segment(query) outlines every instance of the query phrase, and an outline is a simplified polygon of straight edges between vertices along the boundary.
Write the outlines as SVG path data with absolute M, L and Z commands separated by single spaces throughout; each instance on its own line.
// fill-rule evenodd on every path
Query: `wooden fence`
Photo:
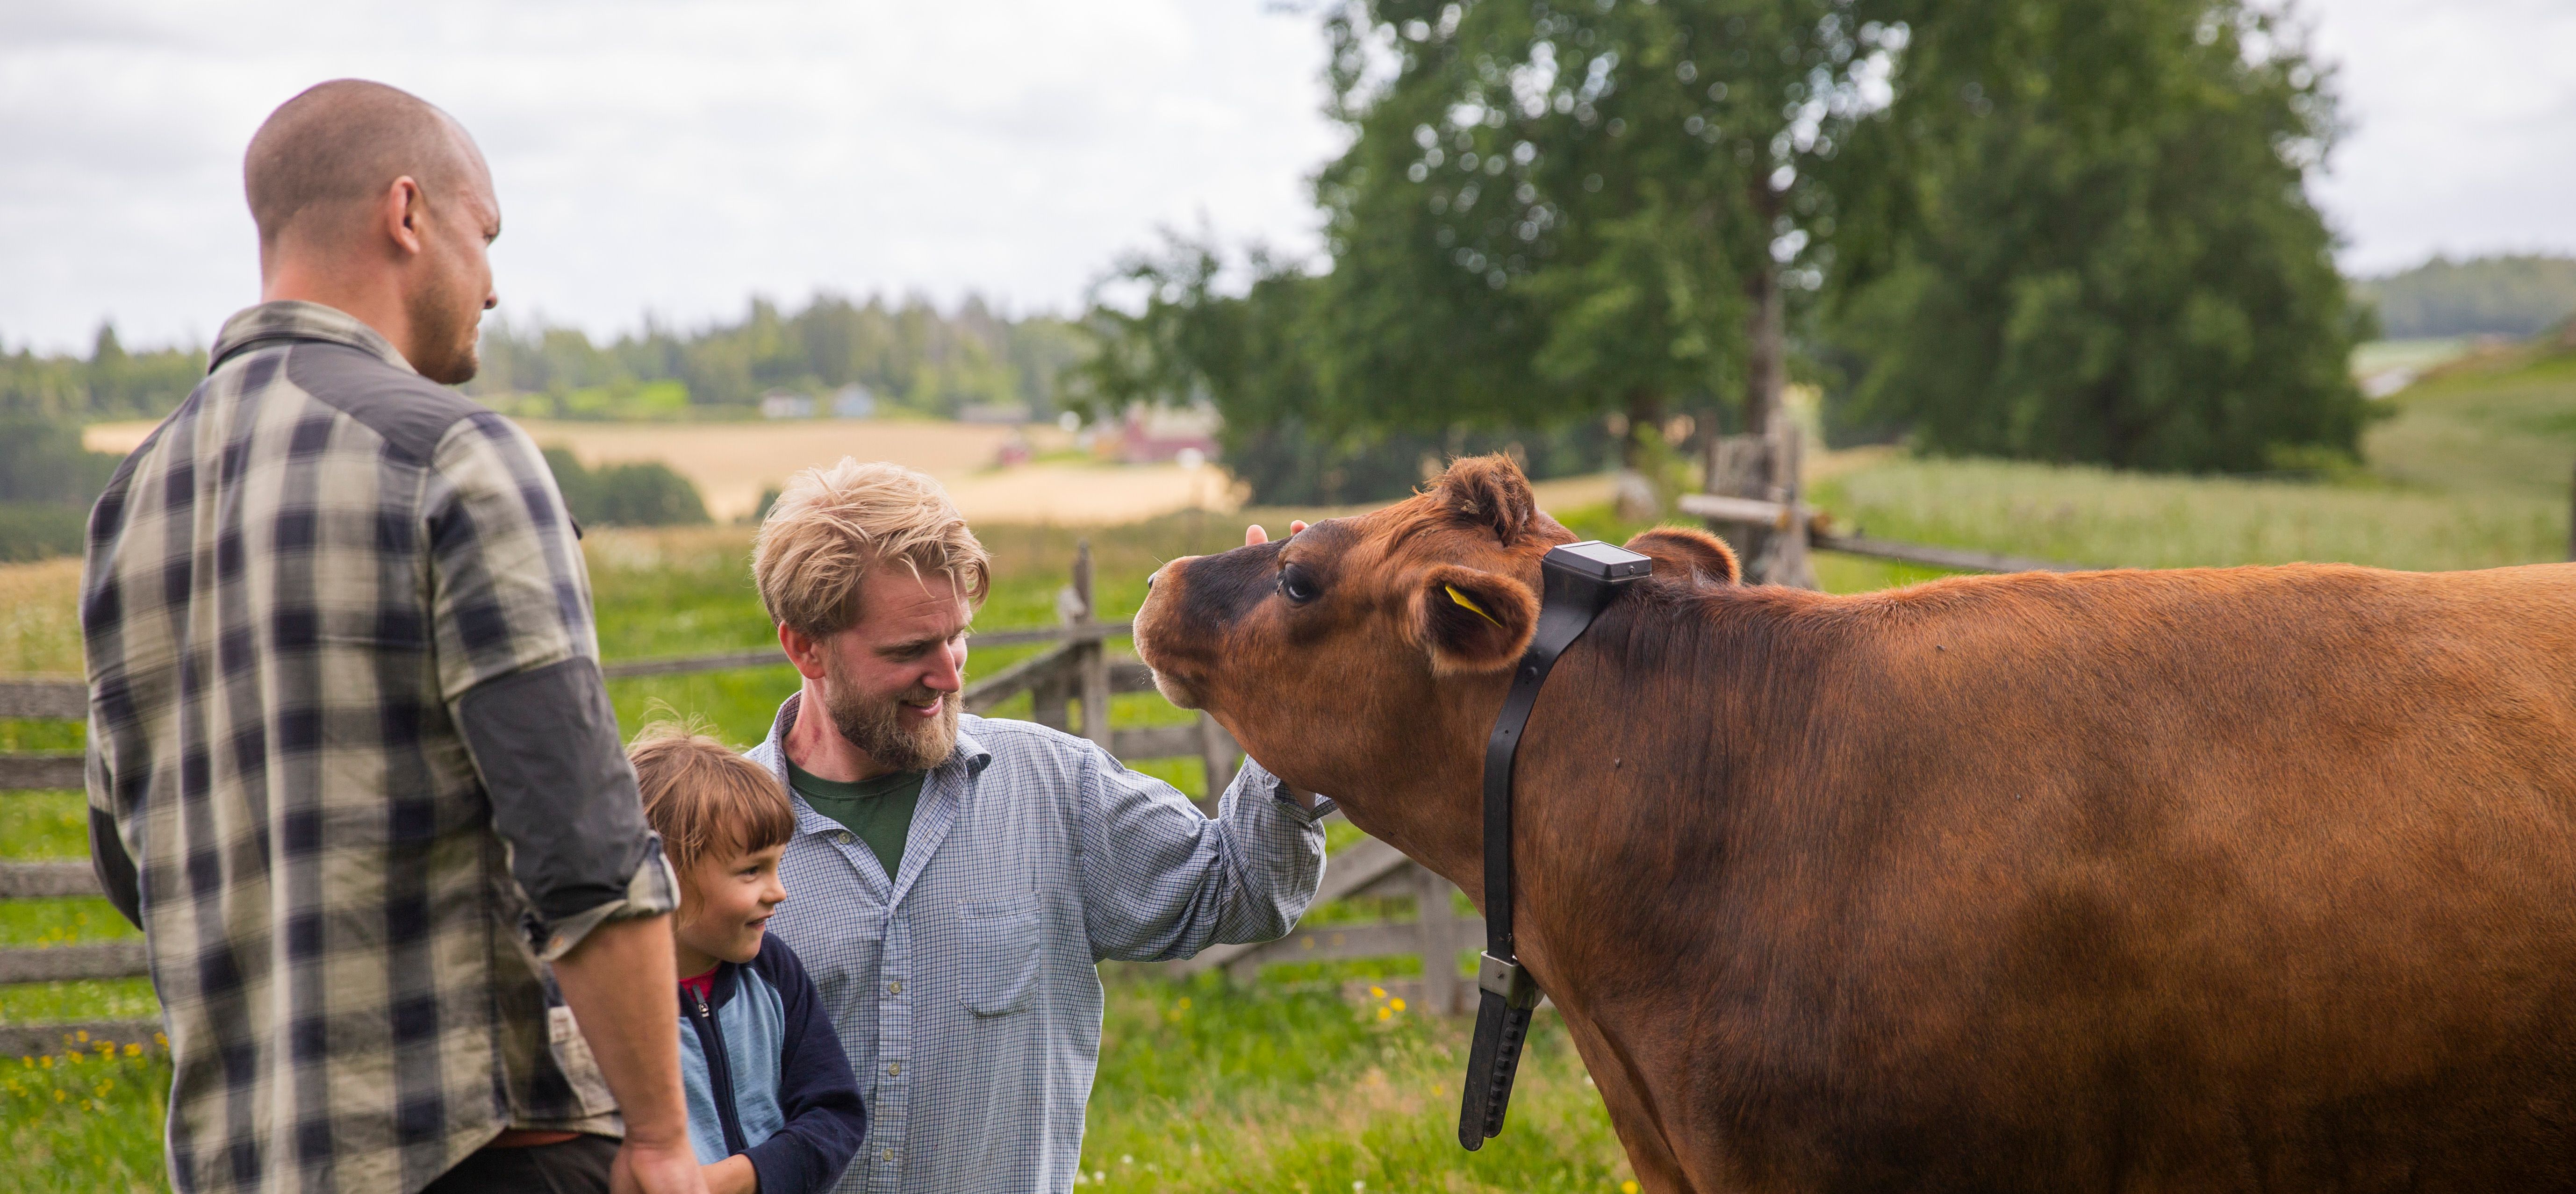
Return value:
M 1784 424 L 1767 434 L 1716 437 L 1711 440 L 1705 467 L 1707 493 L 1681 495 L 1677 502 L 1683 512 L 1699 517 L 1740 552 L 1747 581 L 1817 588 L 1809 556 L 1810 550 L 1825 550 L 1953 570 L 1988 573 L 2093 571 L 2103 566 L 1908 543 L 1835 532 L 1828 516 L 1803 501 L 1802 437 L 1796 426 Z M 2571 530 L 2571 553 L 2576 553 L 2576 530 Z
M 1066 618 L 1060 627 L 979 633 L 974 640 L 981 647 L 1049 645 L 1049 649 L 972 683 L 960 696 L 963 708 L 981 713 L 1025 692 L 1032 697 L 1032 720 L 1091 739 L 1124 761 L 1197 757 L 1207 771 L 1207 810 L 1232 778 L 1242 753 L 1229 734 L 1203 713 L 1184 725 L 1112 729 L 1108 709 L 1115 694 L 1154 690 L 1150 670 L 1131 656 L 1110 652 L 1107 641 L 1128 635 L 1129 623 L 1096 619 L 1090 553 L 1083 545 L 1061 602 Z M 1360 893 L 1411 892 L 1429 914 L 1415 922 L 1358 924 L 1297 932 L 1279 941 L 1252 946 L 1221 946 L 1163 969 L 1185 974 L 1220 966 L 1245 978 L 1267 962 L 1425 953 L 1426 958 L 1455 954 L 1481 936 L 1481 921 L 1454 917 L 1448 884 L 1371 839 L 1333 857 L 1319 902 Z M 143 943 L 133 940 L 0 949 L 0 984 L 132 978 L 149 974 Z M 121 1043 L 151 1041 L 160 1024 L 147 1019 L 0 1025 L 0 1056 L 54 1052 L 80 1032 Z M 86 686 L 74 678 L 0 678 L 0 718 L 77 721 L 87 718 Z M 88 861 L 0 862 L 0 899 L 95 897 L 102 894 Z M 82 790 L 83 760 L 78 752 L 0 754 L 0 791 Z M 774 649 L 612 663 L 602 669 L 612 679 L 775 666 L 783 661 Z M 1460 980 L 1452 967 L 1427 966 L 1425 1007 L 1459 1007 Z
M 1090 549 L 1078 546 L 1060 627 L 983 632 L 974 641 L 985 648 L 1047 644 L 1048 649 L 970 684 L 960 696 L 965 710 L 982 713 L 1023 693 L 1031 695 L 1031 720 L 1088 738 L 1126 761 L 1195 757 L 1206 768 L 1208 810 L 1233 776 L 1241 751 L 1230 735 L 1203 713 L 1185 725 L 1111 728 L 1108 709 L 1116 694 L 1153 691 L 1152 674 L 1139 660 L 1109 651 L 1108 641 L 1129 635 L 1130 623 L 1097 618 Z M 1332 857 L 1317 903 L 1363 894 L 1410 894 L 1417 909 L 1415 918 L 1298 929 L 1277 942 L 1219 946 L 1163 969 L 1183 975 L 1218 968 L 1244 980 L 1270 963 L 1419 955 L 1425 963 L 1417 1004 L 1430 1011 L 1464 1011 L 1469 988 L 1455 961 L 1482 940 L 1482 921 L 1455 913 L 1453 886 L 1375 840 L 1364 840 Z M 1796 484 L 1765 486 L 1764 475 L 1778 463 L 1794 478 L 1798 447 L 1793 428 L 1774 436 L 1725 446 L 1712 460 L 1713 493 L 1683 495 L 1679 506 L 1748 550 L 1748 579 L 1813 585 L 1808 550 L 1829 550 L 1947 569 L 1988 572 L 2084 570 L 2085 565 L 1836 534 L 1823 514 L 1801 502 Z M 147 973 L 140 941 L 0 949 L 0 984 L 135 977 Z M 77 678 L 0 679 L 0 718 L 79 720 L 86 718 L 86 690 Z M 0 898 L 94 897 L 100 893 L 87 862 L 0 862 Z M 0 1056 L 50 1050 L 75 1031 L 118 1041 L 147 1040 L 158 1026 L 150 1020 L 0 1026 Z M 84 786 L 82 756 L 67 752 L 0 754 L 0 790 L 78 790 Z M 756 650 L 608 663 L 602 670 L 611 680 L 770 666 L 782 662 L 774 647 Z

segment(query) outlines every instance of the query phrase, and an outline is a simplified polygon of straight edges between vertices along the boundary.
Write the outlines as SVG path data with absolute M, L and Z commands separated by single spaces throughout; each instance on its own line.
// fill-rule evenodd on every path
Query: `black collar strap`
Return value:
M 1584 633 L 1624 586 L 1651 573 L 1650 558 L 1595 540 L 1551 548 L 1542 561 L 1543 601 L 1537 627 L 1516 672 L 1488 743 L 1483 774 L 1484 908 L 1488 939 L 1479 967 L 1480 1006 L 1462 1101 L 1459 1135 L 1461 1145 L 1472 1152 L 1502 1128 L 1519 1056 L 1539 994 L 1534 981 L 1516 959 L 1513 922 L 1512 772 L 1523 731 L 1541 687 L 1560 655 Z

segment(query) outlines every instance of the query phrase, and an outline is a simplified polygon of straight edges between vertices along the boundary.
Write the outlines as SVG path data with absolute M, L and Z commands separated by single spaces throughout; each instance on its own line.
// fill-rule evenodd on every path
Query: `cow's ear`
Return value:
M 1521 470 L 1507 455 L 1460 458 L 1435 483 L 1440 502 L 1453 519 L 1465 525 L 1491 531 L 1503 547 L 1511 547 L 1532 528 L 1533 521 L 1539 518 L 1531 488 Z
M 1717 536 L 1703 530 L 1684 527 L 1657 527 L 1633 536 L 1626 545 L 1628 549 L 1652 557 L 1654 574 L 1694 584 L 1736 584 L 1740 579 L 1739 561 L 1733 550 Z
M 1415 628 L 1437 674 L 1491 671 L 1511 667 L 1528 646 L 1539 611 L 1539 600 L 1521 583 L 1508 577 L 1452 565 L 1437 565 L 1430 570 L 1415 598 Z

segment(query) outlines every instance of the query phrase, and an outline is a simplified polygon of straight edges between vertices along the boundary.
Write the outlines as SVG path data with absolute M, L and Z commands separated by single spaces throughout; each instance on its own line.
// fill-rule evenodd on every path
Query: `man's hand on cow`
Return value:
M 1245 546 L 1253 546 L 1266 543 L 1269 537 L 1265 529 L 1259 524 L 1248 525 L 1245 537 Z M 1309 524 L 1302 520 L 1291 520 L 1289 534 L 1292 537 L 1306 529 Z

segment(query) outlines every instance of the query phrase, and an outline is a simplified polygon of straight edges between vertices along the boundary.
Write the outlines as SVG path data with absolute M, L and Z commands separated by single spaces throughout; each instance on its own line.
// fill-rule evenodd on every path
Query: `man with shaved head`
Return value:
M 120 468 L 91 514 L 82 607 L 91 707 L 87 760 L 94 864 L 111 901 L 143 930 L 175 1065 L 166 1132 L 173 1188 L 198 1191 L 705 1190 L 689 1141 L 679 1071 L 670 913 L 677 886 L 645 821 L 601 679 L 579 535 L 536 448 L 516 426 L 445 387 L 474 375 L 479 314 L 495 303 L 486 249 L 501 227 L 492 181 L 474 142 L 446 113 L 391 86 L 346 79 L 310 88 L 278 108 L 250 143 L 244 180 L 259 232 L 262 302 L 225 322 L 204 381 Z

